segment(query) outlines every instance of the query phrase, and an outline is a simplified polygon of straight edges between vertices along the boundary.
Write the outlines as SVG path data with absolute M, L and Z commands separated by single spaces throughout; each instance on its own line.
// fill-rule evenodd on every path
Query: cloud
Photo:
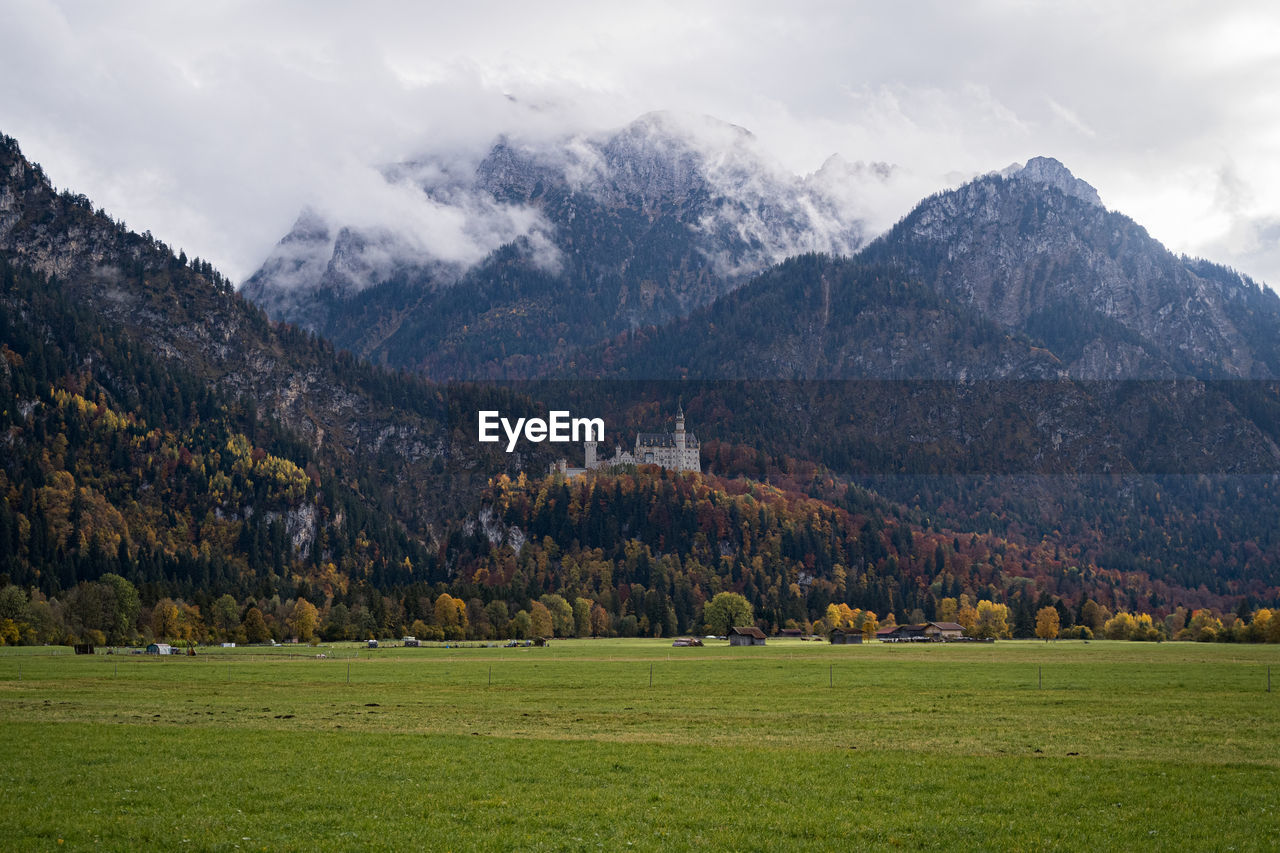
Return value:
M 1131 214 L 1175 250 L 1237 253 L 1212 258 L 1280 283 L 1274 254 L 1249 250 L 1247 240 L 1207 243 L 1203 235 L 1230 233 L 1212 185 L 1218 164 L 1230 159 L 1256 196 L 1245 218 L 1262 223 L 1280 215 L 1280 16 L 1274 4 L 1246 1 L 1032 4 L 923 2 L 904 6 L 810 2 L 787 6 L 744 0 L 616 6 L 581 2 L 436 4 L 303 2 L 173 4 L 154 0 L 109 4 L 48 0 L 11 0 L 0 37 L 0 129 L 14 136 L 61 186 L 74 187 L 138 228 L 213 261 L 238 280 L 254 270 L 302 208 L 349 202 L 367 219 L 389 210 L 423 223 L 425 245 L 457 233 L 449 212 L 397 194 L 378 171 L 387 164 L 431 157 L 465 162 L 503 131 L 537 139 L 619 127 L 649 110 L 670 109 L 715 116 L 753 131 L 759 145 L 796 177 L 816 172 L 833 152 L 851 163 L 893 162 L 898 168 L 877 222 L 904 214 L 914 198 L 968 176 L 1041 154 L 1055 157 L 1097 188 L 1109 206 Z

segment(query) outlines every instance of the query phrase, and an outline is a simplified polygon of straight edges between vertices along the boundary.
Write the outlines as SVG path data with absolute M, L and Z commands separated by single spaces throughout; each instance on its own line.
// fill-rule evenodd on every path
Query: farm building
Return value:
M 890 630 L 882 629 L 877 632 L 877 638 L 884 642 L 921 642 L 930 639 L 925 632 L 927 624 L 910 624 L 896 626 Z
M 779 637 L 798 639 L 804 637 L 804 630 L 797 628 L 783 628 L 778 633 Z
M 954 622 L 927 622 L 925 628 L 925 633 L 930 639 L 940 641 L 957 640 L 963 637 L 964 627 Z
M 146 653 L 153 655 L 172 655 L 173 653 L 172 645 L 165 643 L 153 643 L 147 646 Z
M 747 627 L 732 627 L 729 633 L 730 646 L 757 645 L 766 645 L 766 636 L 758 627 L 752 626 Z
M 863 641 L 863 631 L 851 628 L 835 628 L 830 633 L 829 641 L 833 644 L 861 644 Z
M 963 627 L 957 623 L 949 622 L 928 622 L 920 624 L 900 625 L 890 629 L 880 629 L 877 633 L 877 638 L 884 642 L 912 642 L 933 641 L 937 642 L 963 639 Z

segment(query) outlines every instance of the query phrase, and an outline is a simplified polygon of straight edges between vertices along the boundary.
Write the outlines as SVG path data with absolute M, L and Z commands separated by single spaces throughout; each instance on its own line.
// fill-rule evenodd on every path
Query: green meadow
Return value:
M 675 648 L 659 640 L 569 640 L 543 648 L 423 648 L 291 647 L 202 651 L 197 657 L 73 656 L 68 649 L 4 649 L 0 654 L 0 844 L 4 849 L 211 850 L 417 849 L 446 850 L 1104 849 L 1262 850 L 1280 847 L 1280 648 L 1273 646 L 1080 642 L 837 647 L 797 641 L 772 641 L 764 648 Z

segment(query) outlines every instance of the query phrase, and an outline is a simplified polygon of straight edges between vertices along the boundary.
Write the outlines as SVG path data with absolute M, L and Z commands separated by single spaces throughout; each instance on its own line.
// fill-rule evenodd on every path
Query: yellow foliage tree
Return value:
M 286 621 L 287 626 L 300 642 L 309 642 L 315 634 L 319 619 L 318 609 L 310 602 L 305 599 L 298 599 L 290 615 Z
M 157 639 L 164 639 L 177 638 L 179 629 L 178 623 L 179 617 L 179 610 L 177 604 L 171 599 L 166 597 L 158 601 L 153 609 L 151 623 L 154 634 Z
M 1132 614 L 1122 611 L 1106 621 L 1103 627 L 1103 632 L 1107 639 L 1118 640 L 1127 640 L 1131 638 L 1136 627 L 1136 622 Z
M 956 599 L 951 597 L 945 597 L 938 603 L 937 617 L 937 621 L 946 622 L 958 622 L 958 603 Z
M 437 599 L 434 606 L 437 624 L 441 627 L 446 639 L 461 639 L 465 638 L 468 625 L 468 620 L 465 602 L 461 599 L 452 597 L 447 593 L 442 593 Z
M 553 623 L 551 614 L 547 607 L 537 600 L 531 602 L 529 613 L 531 624 L 531 637 L 550 637 L 553 633 Z
M 1202 642 L 1213 642 L 1222 634 L 1223 628 L 1222 621 L 1213 615 L 1213 611 L 1206 609 L 1195 610 L 1187 626 L 1192 639 Z
M 1047 606 L 1037 611 L 1036 620 L 1036 636 L 1047 641 L 1057 637 L 1060 629 L 1060 615 L 1055 607 Z
M 1008 623 L 1008 606 L 983 600 L 978 602 L 977 609 L 977 621 L 974 629 L 976 637 L 993 639 L 1010 637 L 1011 633 Z

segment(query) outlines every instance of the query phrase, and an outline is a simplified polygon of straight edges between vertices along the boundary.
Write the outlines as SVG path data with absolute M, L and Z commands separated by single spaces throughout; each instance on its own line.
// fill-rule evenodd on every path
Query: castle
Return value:
M 565 460 L 560 460 L 554 468 L 567 476 L 573 476 L 591 470 L 627 465 L 653 464 L 669 470 L 701 472 L 699 441 L 693 434 L 686 432 L 683 408 L 679 406 L 676 417 L 676 428 L 674 433 L 638 433 L 634 451 L 624 451 L 620 445 L 615 445 L 615 455 L 611 458 L 600 458 L 597 441 L 585 441 L 585 468 L 569 468 Z

